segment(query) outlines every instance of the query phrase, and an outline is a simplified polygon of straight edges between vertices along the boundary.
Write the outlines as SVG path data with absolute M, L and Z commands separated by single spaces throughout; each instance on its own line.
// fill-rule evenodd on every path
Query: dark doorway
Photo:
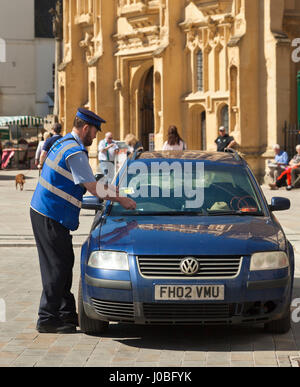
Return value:
M 153 93 L 154 89 L 153 84 L 153 65 L 145 76 L 141 83 L 141 109 L 140 107 L 141 115 L 141 125 L 140 129 L 141 137 L 140 139 L 142 143 L 145 150 L 149 150 L 149 138 L 151 134 L 154 134 L 154 118 L 153 97 Z
M 206 131 L 206 113 L 204 110 L 201 114 L 201 148 L 202 150 L 206 150 L 207 148 Z

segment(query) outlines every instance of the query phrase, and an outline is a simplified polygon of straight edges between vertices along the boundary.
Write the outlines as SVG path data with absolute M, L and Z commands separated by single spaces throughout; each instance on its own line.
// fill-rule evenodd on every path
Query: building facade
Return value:
M 41 1 L 33 0 L 1 0 L 0 25 L 0 116 L 35 115 L 44 116 L 51 112 L 51 106 L 53 106 L 53 97 L 51 97 L 51 92 L 53 95 L 53 68 L 55 53 L 55 44 L 51 28 L 51 17 L 48 12 L 51 5 L 55 4 L 55 0 L 45 0 Z M 42 6 L 46 8 L 45 13 Z
M 300 69 L 300 64 L 292 60 L 293 41 L 300 36 L 300 2 L 296 0 L 81 0 L 64 0 L 64 57 L 59 69 L 59 94 L 60 118 L 67 132 L 71 129 L 77 107 L 84 106 L 93 110 L 107 120 L 104 131 L 112 131 L 117 139 L 122 140 L 127 133 L 134 133 L 143 143 L 147 150 L 154 135 L 155 149 L 160 150 L 166 138 L 169 125 L 176 125 L 190 149 L 201 149 L 214 150 L 219 126 L 223 125 L 239 144 L 239 150 L 243 153 L 259 178 L 265 174 L 266 161 L 273 157 L 272 147 L 275 143 L 284 144 L 283 132 L 284 122 L 297 122 L 297 73 Z M 90 148 L 91 164 L 96 169 L 97 161 L 97 143 Z M 99 135 L 98 141 L 104 136 Z

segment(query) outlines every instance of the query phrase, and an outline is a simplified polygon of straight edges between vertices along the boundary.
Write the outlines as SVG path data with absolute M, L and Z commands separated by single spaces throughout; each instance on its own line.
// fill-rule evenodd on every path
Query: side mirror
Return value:
M 102 210 L 104 205 L 102 200 L 100 198 L 93 196 L 88 196 L 83 198 L 82 207 L 82 209 L 93 210 L 98 211 Z
M 271 205 L 269 205 L 270 212 L 271 211 L 282 211 L 290 209 L 291 204 L 289 199 L 281 197 L 273 197 L 271 200 Z

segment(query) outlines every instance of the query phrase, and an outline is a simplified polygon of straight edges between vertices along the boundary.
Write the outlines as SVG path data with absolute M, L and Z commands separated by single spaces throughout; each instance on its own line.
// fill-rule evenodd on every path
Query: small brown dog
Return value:
M 25 183 L 25 175 L 23 174 L 18 174 L 15 179 L 16 187 L 17 190 L 19 184 L 20 187 L 20 190 L 23 191 L 23 187 Z

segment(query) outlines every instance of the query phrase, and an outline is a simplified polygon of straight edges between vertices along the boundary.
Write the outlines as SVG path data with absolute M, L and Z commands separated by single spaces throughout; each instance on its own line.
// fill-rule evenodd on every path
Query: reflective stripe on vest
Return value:
M 58 173 L 63 176 L 72 181 L 74 181 L 72 174 L 63 168 L 59 166 L 57 162 L 51 161 L 48 157 L 45 162 L 47 165 L 48 166 L 53 169 Z
M 55 158 L 54 161 L 52 159 L 51 161 L 49 157 L 46 158 L 45 162 L 49 167 L 53 169 L 58 173 L 68 179 L 73 182 L 74 181 L 72 173 L 63 168 L 58 165 L 65 152 L 66 151 L 73 148 L 78 146 L 78 143 L 75 144 L 73 143 L 64 147 L 63 150 L 58 153 Z
M 39 179 L 39 184 L 49 191 L 63 199 L 67 201 L 73 205 L 81 209 L 82 206 L 82 202 L 78 200 L 74 197 L 59 189 L 60 188 L 55 187 L 49 183 L 44 179 L 41 176 Z

